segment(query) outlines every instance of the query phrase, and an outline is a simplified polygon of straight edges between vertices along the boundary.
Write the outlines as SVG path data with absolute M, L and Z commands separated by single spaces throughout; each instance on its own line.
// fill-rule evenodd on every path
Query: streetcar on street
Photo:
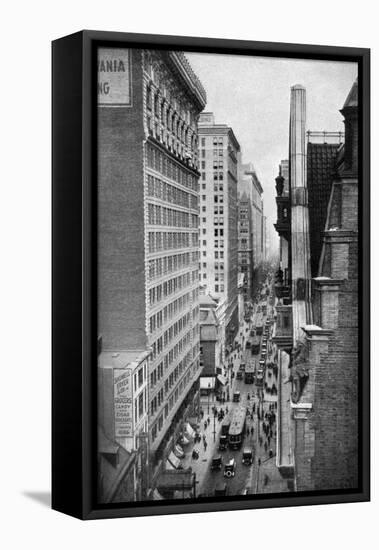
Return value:
M 254 383 L 255 369 L 255 364 L 253 363 L 249 363 L 245 368 L 244 376 L 244 380 L 245 384 L 252 384 Z
M 226 436 L 229 434 L 230 422 L 231 422 L 230 417 L 228 414 L 223 420 L 221 426 L 221 435 Z
M 236 407 L 231 414 L 231 422 L 229 430 L 229 436 L 228 438 L 229 448 L 234 449 L 239 449 L 241 446 L 244 438 L 246 425 L 246 407 Z
M 260 346 L 260 340 L 259 336 L 254 336 L 251 341 L 251 353 L 252 355 L 256 355 L 259 354 Z
M 263 317 L 261 313 L 257 315 L 255 329 L 256 327 L 256 333 L 259 337 L 260 336 L 263 334 Z

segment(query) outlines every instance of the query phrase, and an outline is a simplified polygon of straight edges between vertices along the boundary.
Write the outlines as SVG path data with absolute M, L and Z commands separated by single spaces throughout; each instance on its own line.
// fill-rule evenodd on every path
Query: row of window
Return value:
M 162 175 L 171 179 L 189 189 L 198 192 L 198 184 L 197 177 L 184 169 L 162 152 L 148 142 L 146 152 L 146 156 L 147 166 L 162 174 Z
M 163 299 L 177 292 L 190 286 L 193 281 L 197 279 L 197 271 L 196 271 L 186 273 L 170 279 L 154 287 L 149 290 L 149 301 L 150 307 L 159 302 Z M 196 275 L 194 280 L 194 274 Z
M 139 397 L 134 400 L 134 419 L 136 425 L 147 410 L 147 390 L 145 389 L 137 396 Z
M 169 398 L 164 408 L 164 411 L 160 415 L 157 420 L 152 427 L 152 432 L 151 430 L 152 438 L 153 443 L 157 437 L 159 431 L 162 429 L 164 420 L 168 417 L 169 412 L 173 407 L 178 400 L 180 396 L 187 387 L 191 377 L 191 372 L 189 371 L 184 375 L 183 379 L 175 390 Z
M 166 128 L 168 132 L 171 132 L 173 137 L 188 147 L 197 148 L 197 138 L 193 128 L 188 125 L 186 120 L 180 118 L 176 111 L 160 93 L 149 84 L 146 87 L 146 105 L 148 113 L 161 125 Z
M 194 233 L 174 232 L 149 232 L 148 238 L 149 242 L 149 253 L 154 253 L 160 251 L 167 250 L 193 247 L 197 247 L 198 237 L 198 232 Z
M 223 137 L 215 136 L 213 139 L 212 144 L 213 142 L 213 147 L 223 147 L 224 144 Z M 201 139 L 201 147 L 203 147 L 203 149 L 206 145 L 206 139 L 207 138 L 203 137 Z
M 150 317 L 149 322 L 149 331 L 151 335 L 155 330 L 160 328 L 168 321 L 175 317 L 177 313 L 183 311 L 190 302 L 191 300 L 191 292 L 189 292 L 184 295 L 178 298 Z M 194 308 L 194 314 L 196 309 Z
M 147 179 L 147 192 L 148 196 L 160 199 L 166 202 L 193 209 L 198 209 L 198 197 L 161 180 L 161 179 L 148 174 Z
M 165 369 L 169 367 L 172 363 L 178 356 L 188 345 L 191 339 L 191 330 L 189 330 L 166 355 L 164 359 L 164 365 Z M 161 335 L 152 345 L 152 353 L 151 358 L 153 362 L 163 351 L 163 338 Z
M 188 253 L 175 254 L 170 256 L 166 256 L 162 258 L 158 258 L 149 260 L 149 276 L 150 280 L 160 277 L 182 269 L 191 265 L 198 261 L 199 253 L 200 252 L 196 251 L 191 253 L 187 252 Z
M 160 225 L 173 227 L 194 228 L 198 228 L 198 217 L 199 216 L 178 210 L 172 209 L 149 203 L 148 206 L 148 223 L 151 225 Z

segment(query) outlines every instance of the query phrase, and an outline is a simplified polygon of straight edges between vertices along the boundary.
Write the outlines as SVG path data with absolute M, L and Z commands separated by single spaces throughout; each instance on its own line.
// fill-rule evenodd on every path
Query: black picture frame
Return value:
M 90 519 L 216 511 L 368 501 L 370 497 L 370 385 L 369 374 L 370 352 L 370 49 L 292 44 L 94 31 L 86 30 L 54 41 L 52 45 L 52 68 L 53 122 L 52 126 L 53 234 L 53 258 L 52 401 L 52 509 L 83 519 Z M 219 501 L 210 498 L 194 502 L 142 502 L 118 505 L 97 505 L 95 501 L 96 449 L 96 361 L 96 184 L 96 116 L 96 46 L 111 45 L 133 47 L 146 47 L 190 51 L 325 60 L 354 61 L 358 63 L 360 104 L 359 109 L 360 226 L 360 337 L 359 446 L 360 482 L 358 490 L 294 493 L 283 495 L 268 494 L 256 495 L 252 498 L 234 497 Z

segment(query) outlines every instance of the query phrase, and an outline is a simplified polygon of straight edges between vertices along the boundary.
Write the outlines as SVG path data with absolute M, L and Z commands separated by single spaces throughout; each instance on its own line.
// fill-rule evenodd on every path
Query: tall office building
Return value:
M 98 144 L 98 324 L 102 345 L 98 366 L 107 367 L 104 354 L 150 349 L 145 398 L 129 415 L 148 415 L 149 454 L 156 462 L 176 436 L 181 420 L 188 415 L 196 394 L 199 374 L 198 223 L 198 148 L 197 119 L 206 102 L 204 89 L 181 52 L 101 48 L 99 53 L 98 116 L 99 139 Z M 145 381 L 136 377 L 136 392 Z
M 252 296 L 252 228 L 251 201 L 245 191 L 239 198 L 239 234 L 238 257 L 238 265 L 239 271 L 243 276 L 242 290 L 245 302 L 251 300 Z
M 226 299 L 226 344 L 232 344 L 238 329 L 238 296 L 237 285 L 238 263 L 238 216 L 237 193 L 238 163 L 240 147 L 232 129 L 225 124 L 216 124 L 213 113 L 202 113 L 199 118 L 200 162 L 201 179 L 200 184 L 200 249 L 199 272 L 200 282 L 204 289 L 213 297 L 219 299 Z

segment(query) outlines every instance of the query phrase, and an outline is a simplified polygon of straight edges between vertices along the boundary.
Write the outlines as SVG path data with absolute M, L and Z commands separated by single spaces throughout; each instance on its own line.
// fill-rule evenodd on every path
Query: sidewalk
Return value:
M 207 409 L 207 401 L 205 401 L 200 404 L 204 412 L 204 417 L 200 422 L 200 427 L 199 432 L 202 438 L 205 434 L 207 446 L 206 451 L 204 447 L 203 440 L 201 442 L 194 444 L 193 441 L 185 447 L 185 456 L 181 461 L 181 465 L 185 468 L 191 467 L 196 476 L 197 485 L 196 492 L 197 494 L 201 493 L 201 487 L 203 483 L 212 458 L 218 445 L 222 421 L 218 421 L 217 417 L 214 417 L 212 410 L 213 402 L 210 403 L 210 412 L 209 416 L 210 420 L 210 424 L 204 430 L 204 421 L 208 418 Z M 215 402 L 218 410 L 227 406 L 230 408 L 230 402 L 225 402 L 225 405 L 221 405 L 217 402 Z M 192 459 L 192 452 L 195 448 L 199 453 L 199 459 Z

